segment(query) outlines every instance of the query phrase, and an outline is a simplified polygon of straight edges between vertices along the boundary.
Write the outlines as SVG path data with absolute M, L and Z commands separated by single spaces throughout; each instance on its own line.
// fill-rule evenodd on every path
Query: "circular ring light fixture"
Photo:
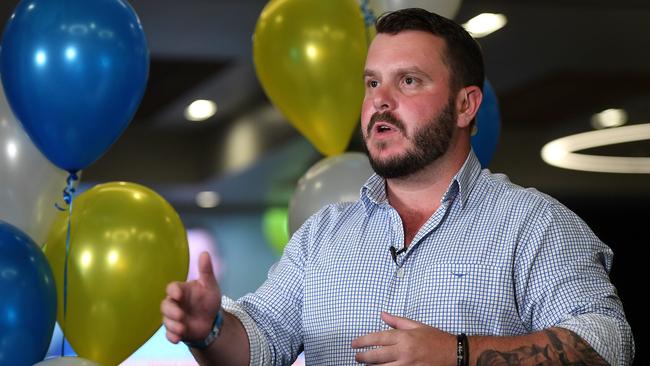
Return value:
M 574 153 L 576 151 L 622 143 L 646 140 L 650 140 L 650 123 L 644 123 L 571 135 L 547 143 L 541 150 L 541 157 L 547 164 L 562 168 L 576 170 L 598 172 L 650 174 L 650 157 L 628 157 L 591 155 Z

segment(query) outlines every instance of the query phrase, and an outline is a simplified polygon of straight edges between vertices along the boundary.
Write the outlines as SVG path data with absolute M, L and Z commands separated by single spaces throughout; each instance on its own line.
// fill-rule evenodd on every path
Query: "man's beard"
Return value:
M 406 177 L 421 170 L 445 154 L 450 145 L 456 118 L 453 98 L 448 103 L 439 115 L 423 126 L 414 131 L 413 137 L 406 136 L 414 145 L 402 155 L 383 160 L 374 159 L 368 149 L 368 140 L 364 137 L 364 146 L 373 170 L 380 176 L 386 179 Z M 368 130 L 365 136 L 370 135 L 376 120 L 386 121 L 390 123 L 406 135 L 405 124 L 389 112 L 381 112 L 373 115 L 368 125 Z

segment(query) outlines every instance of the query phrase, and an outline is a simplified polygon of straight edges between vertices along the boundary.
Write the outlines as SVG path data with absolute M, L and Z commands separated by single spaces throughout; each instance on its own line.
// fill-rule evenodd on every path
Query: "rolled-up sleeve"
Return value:
M 538 218 L 534 226 L 518 250 L 515 266 L 515 282 L 519 312 L 523 322 L 533 331 L 556 327 L 564 328 L 570 330 L 582 338 L 602 357 L 612 365 L 631 365 L 634 355 L 634 342 L 630 326 L 626 320 L 622 304 L 608 275 L 612 265 L 613 253 L 610 248 L 600 241 L 580 218 L 557 202 L 546 202 L 550 205 Z
M 631 365 L 634 352 L 634 346 L 630 328 L 625 319 L 620 319 L 596 313 L 588 313 L 570 317 L 555 326 L 570 330 L 579 336 L 586 342 L 607 361 L 612 365 Z
M 250 356 L 250 366 L 255 366 L 268 365 L 270 362 L 270 358 L 268 340 L 245 310 L 238 303 L 223 295 L 222 300 L 222 305 L 223 309 L 238 318 L 244 327 L 249 340 Z
M 303 350 L 302 314 L 305 265 L 308 259 L 309 240 L 310 236 L 309 229 L 316 218 L 312 217 L 294 234 L 286 247 L 282 258 L 269 271 L 267 280 L 253 293 L 247 294 L 235 302 L 227 298 L 224 302 L 224 309 L 239 318 L 247 331 L 251 348 L 251 366 L 260 365 L 282 365 L 291 364 Z

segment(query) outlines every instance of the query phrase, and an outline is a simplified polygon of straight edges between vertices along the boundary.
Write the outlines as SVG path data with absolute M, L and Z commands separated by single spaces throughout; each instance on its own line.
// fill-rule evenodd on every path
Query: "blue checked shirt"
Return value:
M 379 319 L 381 311 L 412 319 L 455 334 L 513 336 L 526 334 L 551 327 L 563 327 L 578 334 L 612 365 L 630 365 L 634 351 L 633 338 L 620 301 L 608 276 L 614 255 L 575 214 L 550 197 L 532 189 L 524 189 L 510 182 L 506 176 L 482 170 L 474 153 L 470 152 L 468 159 L 453 179 L 442 199 L 440 207 L 421 228 L 406 251 L 393 260 L 389 248 L 403 249 L 404 237 L 402 222 L 397 212 L 387 201 L 384 180 L 375 175 L 368 179 L 357 202 L 328 205 L 308 220 L 293 236 L 279 262 L 270 269 L 268 279 L 256 292 L 243 297 L 236 302 L 224 297 L 224 308 L 241 320 L 248 334 L 251 348 L 251 365 L 290 365 L 304 348 L 306 365 L 356 365 L 351 342 L 354 338 L 389 328 Z

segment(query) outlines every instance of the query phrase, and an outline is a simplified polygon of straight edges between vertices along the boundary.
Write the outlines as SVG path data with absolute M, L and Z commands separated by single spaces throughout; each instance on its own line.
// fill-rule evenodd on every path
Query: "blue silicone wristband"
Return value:
M 203 340 L 199 341 L 184 341 L 185 344 L 190 347 L 200 349 L 204 349 L 208 347 L 219 335 L 223 320 L 223 312 L 221 308 L 220 308 L 216 316 L 212 326 L 211 332 Z

